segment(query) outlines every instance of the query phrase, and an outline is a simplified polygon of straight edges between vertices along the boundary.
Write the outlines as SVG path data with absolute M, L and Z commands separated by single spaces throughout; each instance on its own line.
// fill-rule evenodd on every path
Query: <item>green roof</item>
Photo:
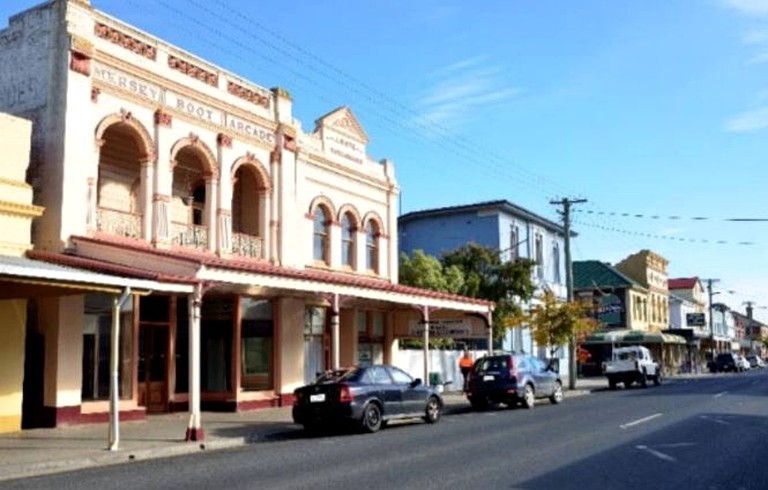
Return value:
M 625 275 L 609 264 L 595 260 L 589 260 L 585 261 L 574 261 L 572 265 L 573 269 L 573 279 L 574 289 L 591 289 L 595 287 L 606 288 L 620 288 L 637 287 L 645 289 L 641 284 Z

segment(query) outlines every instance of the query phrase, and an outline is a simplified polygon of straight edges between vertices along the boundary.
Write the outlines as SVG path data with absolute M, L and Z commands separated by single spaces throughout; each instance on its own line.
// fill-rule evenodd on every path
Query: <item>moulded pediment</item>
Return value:
M 316 131 L 323 133 L 329 132 L 336 132 L 342 135 L 353 139 L 365 145 L 369 143 L 369 138 L 362 126 L 349 108 L 345 106 L 342 106 L 316 120 Z

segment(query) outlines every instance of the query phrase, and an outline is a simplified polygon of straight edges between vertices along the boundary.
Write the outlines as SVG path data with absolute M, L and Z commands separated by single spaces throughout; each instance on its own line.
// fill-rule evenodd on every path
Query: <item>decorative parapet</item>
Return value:
M 168 59 L 168 66 L 173 69 L 209 85 L 214 87 L 218 87 L 218 74 L 206 70 L 196 65 L 169 54 Z
M 96 23 L 95 28 L 95 33 L 97 37 L 110 41 L 112 43 L 122 47 L 151 60 L 156 60 L 157 54 L 157 49 L 153 46 L 134 37 L 124 33 L 112 27 L 102 23 Z
M 227 91 L 231 94 L 267 109 L 270 107 L 270 99 L 269 97 L 231 81 L 228 81 L 227 86 Z
M 285 89 L 281 87 L 275 87 L 271 89 L 271 90 L 276 97 L 286 98 L 284 99 L 292 100 L 292 98 L 289 92 Z
M 72 34 L 70 42 L 71 59 L 70 62 L 70 69 L 75 72 L 89 77 L 91 73 L 91 61 L 93 57 L 94 49 L 93 44 L 87 40 Z

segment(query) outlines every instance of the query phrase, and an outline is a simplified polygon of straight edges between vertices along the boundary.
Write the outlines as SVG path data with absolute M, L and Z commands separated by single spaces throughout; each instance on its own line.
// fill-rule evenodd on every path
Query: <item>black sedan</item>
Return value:
M 439 420 L 443 406 L 442 398 L 432 387 L 424 386 L 420 378 L 415 379 L 397 367 L 386 365 L 375 365 L 364 367 L 355 367 L 327 372 L 321 375 L 311 384 L 299 388 L 294 391 L 293 420 L 310 432 L 344 423 L 349 424 L 366 432 L 376 432 L 390 420 L 396 419 L 421 417 L 428 423 L 435 423 Z

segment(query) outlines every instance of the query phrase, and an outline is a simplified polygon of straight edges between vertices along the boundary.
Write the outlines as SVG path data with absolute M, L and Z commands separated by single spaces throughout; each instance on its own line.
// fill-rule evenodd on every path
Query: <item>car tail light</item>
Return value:
M 514 361 L 512 357 L 507 358 L 507 365 L 509 372 L 510 379 L 511 378 L 517 378 L 518 374 L 518 372 L 515 365 L 514 366 Z
M 304 398 L 304 394 L 300 391 L 296 391 L 295 393 L 294 391 L 294 400 L 293 404 L 295 405 L 299 405 L 303 402 Z
M 354 399 L 351 393 L 350 386 L 343 384 L 340 385 L 339 398 L 339 403 L 353 403 Z

